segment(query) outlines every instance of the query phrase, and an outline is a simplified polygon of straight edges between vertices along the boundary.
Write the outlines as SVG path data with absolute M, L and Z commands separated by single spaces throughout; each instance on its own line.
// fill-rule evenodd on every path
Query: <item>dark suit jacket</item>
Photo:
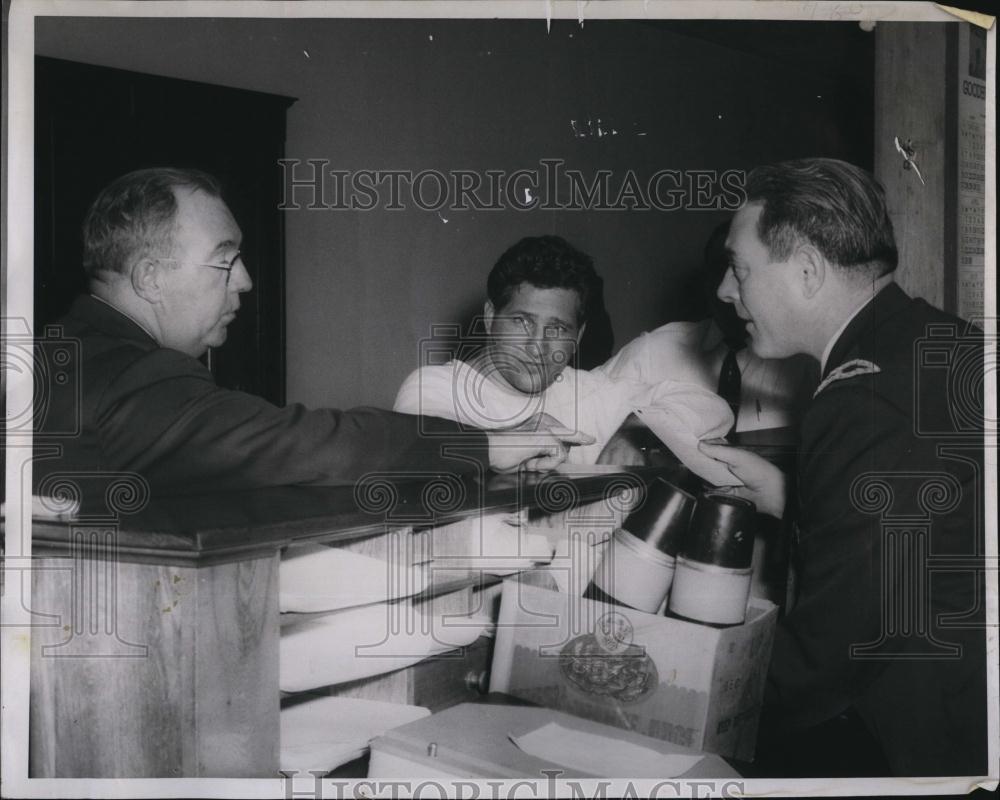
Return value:
M 331 409 L 309 410 L 295 403 L 281 409 L 256 396 L 218 387 L 210 373 L 198 360 L 177 351 L 161 347 L 132 320 L 104 302 L 82 295 L 60 322 L 62 338 L 75 348 L 74 361 L 41 386 L 43 402 L 36 440 L 35 485 L 53 471 L 134 471 L 144 476 L 155 490 L 211 490 L 314 483 L 348 483 L 371 471 L 465 472 L 488 467 L 488 446 L 485 434 L 459 431 L 453 422 L 365 408 L 341 411 Z M 48 444 L 62 446 L 59 458 L 41 458 Z M 461 450 L 465 457 L 444 457 L 444 447 Z
M 797 474 L 799 514 L 795 561 L 798 573 L 798 598 L 778 629 L 768 683 L 767 717 L 790 726 L 813 726 L 853 708 L 881 746 L 892 772 L 899 775 L 969 775 L 986 773 L 983 471 L 983 339 L 980 331 L 890 284 L 857 315 L 837 341 L 822 376 L 835 378 L 819 389 L 802 422 Z

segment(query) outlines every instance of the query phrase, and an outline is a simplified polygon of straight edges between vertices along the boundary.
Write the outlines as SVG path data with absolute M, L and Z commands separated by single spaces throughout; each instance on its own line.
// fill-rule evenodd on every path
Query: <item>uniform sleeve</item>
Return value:
M 331 409 L 309 410 L 299 404 L 278 407 L 254 395 L 218 388 L 207 370 L 194 359 L 163 348 L 138 360 L 111 382 L 99 404 L 97 420 L 103 460 L 108 468 L 135 470 L 144 475 L 155 485 L 163 487 L 210 486 L 215 489 L 315 483 L 322 484 L 350 483 L 368 472 L 465 472 L 489 467 L 486 437 L 477 432 L 464 432 L 445 420 L 364 408 L 342 411 Z
M 851 658 L 850 647 L 877 641 L 880 632 L 881 586 L 881 530 L 879 516 L 861 511 L 857 495 L 852 496 L 852 484 L 867 473 L 897 469 L 907 458 L 908 433 L 906 415 L 874 393 L 870 379 L 860 378 L 825 388 L 804 421 L 800 449 L 798 547 L 800 596 L 777 630 L 765 702 L 775 719 L 795 726 L 819 723 L 846 709 L 885 664 Z

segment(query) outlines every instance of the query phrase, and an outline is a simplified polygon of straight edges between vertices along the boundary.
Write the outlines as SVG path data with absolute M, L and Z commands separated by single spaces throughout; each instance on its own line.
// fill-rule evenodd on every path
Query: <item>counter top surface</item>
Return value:
M 81 530 L 115 530 L 119 557 L 178 559 L 182 561 L 237 558 L 302 541 L 332 542 L 360 538 L 394 528 L 440 526 L 478 513 L 528 508 L 530 513 L 557 513 L 643 484 L 656 475 L 683 481 L 687 476 L 682 468 L 612 468 L 570 466 L 547 474 L 489 475 L 485 481 L 442 473 L 402 479 L 386 474 L 374 474 L 351 486 L 291 487 L 160 497 L 144 502 L 130 495 L 123 503 L 119 496 L 129 493 L 118 484 L 117 497 L 111 480 L 89 484 L 80 493 L 80 509 L 71 519 L 33 520 L 34 551 L 65 550 Z
M 42 554 L 67 550 L 81 530 L 114 530 L 118 555 L 127 560 L 165 560 L 183 563 L 244 558 L 296 542 L 335 542 L 367 537 L 393 528 L 441 526 L 479 513 L 528 508 L 530 513 L 556 513 L 615 494 L 625 488 L 639 486 L 658 474 L 696 494 L 702 487 L 700 481 L 668 454 L 668 463 L 655 467 L 623 467 L 564 465 L 550 473 L 470 477 L 444 473 L 401 476 L 388 473 L 371 473 L 350 486 L 294 486 L 149 498 L 146 485 L 127 474 L 69 476 L 64 489 L 78 501 L 79 511 L 69 519 L 33 519 L 34 549 Z M 794 434 L 789 428 L 737 434 L 733 444 L 753 450 L 786 470 L 794 460 Z

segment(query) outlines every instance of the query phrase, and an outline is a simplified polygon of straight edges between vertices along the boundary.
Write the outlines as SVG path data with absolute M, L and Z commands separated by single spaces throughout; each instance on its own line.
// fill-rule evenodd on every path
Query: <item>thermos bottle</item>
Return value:
M 584 595 L 588 599 L 614 603 L 650 613 L 656 613 L 669 593 L 674 574 L 675 557 L 686 533 L 695 503 L 695 497 L 658 477 L 647 488 L 645 502 L 627 517 L 622 527 L 615 531 Z
M 690 530 L 676 562 L 676 571 L 668 607 L 670 615 L 713 626 L 724 627 L 743 623 L 750 589 L 754 543 L 753 523 L 756 507 L 752 502 L 735 496 L 708 492 L 699 497 L 691 519 Z

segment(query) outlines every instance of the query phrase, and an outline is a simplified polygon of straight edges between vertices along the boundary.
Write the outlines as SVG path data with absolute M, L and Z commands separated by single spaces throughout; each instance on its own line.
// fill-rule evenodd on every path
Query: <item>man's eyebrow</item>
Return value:
M 727 246 L 724 251 L 726 258 L 727 267 L 735 269 L 743 263 L 735 252 Z
M 540 319 L 539 314 L 525 310 L 515 309 L 506 310 L 505 313 L 497 315 L 502 318 L 524 317 L 536 322 Z M 545 319 L 545 326 L 562 325 L 570 328 L 574 324 L 560 317 L 554 316 Z
M 227 239 L 217 244 L 209 256 L 213 257 L 217 255 L 221 255 L 226 252 L 235 249 L 239 249 L 239 243 L 231 239 Z

